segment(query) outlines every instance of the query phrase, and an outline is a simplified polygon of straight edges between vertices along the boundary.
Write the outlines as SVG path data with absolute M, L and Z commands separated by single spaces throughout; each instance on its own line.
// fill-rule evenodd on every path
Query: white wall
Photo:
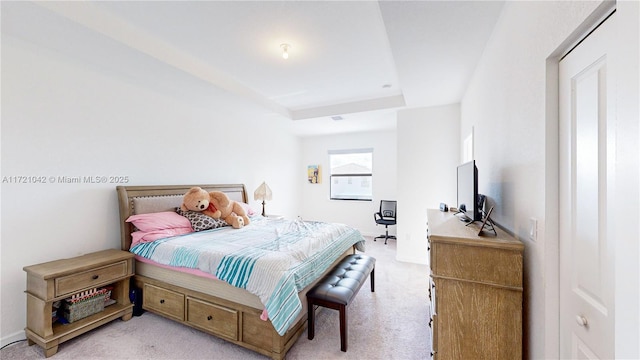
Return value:
M 11 29 L 3 14 L 2 55 L 1 171 L 2 187 L 1 272 L 1 344 L 24 337 L 26 299 L 24 266 L 120 246 L 118 206 L 115 187 L 126 182 L 91 184 L 64 184 L 58 182 L 58 176 L 128 176 L 128 185 L 210 183 L 245 183 L 253 206 L 260 206 L 252 199 L 253 190 L 265 179 L 278 198 L 270 205 L 274 211 L 285 214 L 296 214 L 303 173 L 300 168 L 300 141 L 288 131 L 289 121 L 264 115 L 267 111 L 232 97 L 201 81 L 126 49 L 119 48 L 107 39 L 94 38 L 95 49 L 85 49 L 74 33 L 32 23 L 43 19 L 39 16 L 13 19 L 24 24 L 26 31 Z M 43 176 L 47 184 L 14 183 L 17 176 Z M 109 58 L 100 49 L 109 49 Z
M 303 185 L 300 200 L 301 217 L 306 220 L 314 220 L 345 223 L 358 229 L 364 235 L 378 236 L 384 233 L 384 227 L 376 226 L 373 213 L 379 210 L 379 202 L 383 199 L 392 200 L 397 198 L 396 130 L 312 137 L 303 138 L 302 143 L 302 159 L 295 179 Z M 356 201 L 330 200 L 328 150 L 345 150 L 362 148 L 373 148 L 373 201 Z M 307 182 L 306 175 L 307 165 L 321 165 L 322 180 L 321 184 L 312 184 Z M 388 228 L 390 234 L 395 234 L 396 228 L 392 226 Z
M 473 125 L 475 136 L 474 150 L 479 169 L 479 191 L 488 195 L 496 207 L 493 218 L 525 242 L 525 330 L 525 358 L 558 358 L 557 187 L 557 123 L 552 123 L 558 107 L 553 105 L 557 79 L 549 63 L 560 47 L 567 45 L 565 40 L 574 37 L 581 26 L 601 5 L 602 1 L 548 2 L 507 2 L 461 104 L 461 140 Z M 638 204 L 627 200 L 638 199 L 638 51 L 638 2 L 618 2 L 618 17 L 625 28 L 618 39 L 622 56 L 617 70 L 626 76 L 618 80 L 625 90 L 617 96 L 618 105 L 625 109 L 617 115 L 621 129 L 618 140 L 618 160 L 629 165 L 629 176 L 617 190 L 618 196 L 628 198 L 620 207 L 630 210 L 625 215 L 631 224 L 639 221 Z M 619 285 L 625 284 L 625 293 L 618 287 L 616 291 L 616 358 L 638 358 L 638 272 L 638 227 L 626 225 L 621 239 L 617 244 L 616 268 Z M 538 219 L 538 239 L 534 242 L 527 240 L 529 218 Z
M 460 114 L 459 104 L 434 107 L 411 109 L 399 111 L 397 127 L 398 137 L 398 229 L 397 260 L 427 264 L 426 209 L 437 209 L 442 201 L 453 206 L 456 201 L 456 166 L 460 164 L 460 142 L 459 138 Z
M 302 143 L 302 162 L 300 166 L 300 180 L 303 184 L 300 208 L 303 219 L 345 222 L 359 229 L 363 234 L 376 236 L 384 233 L 384 228 L 375 226 L 372 215 L 378 208 L 380 199 L 398 199 L 398 225 L 390 228 L 390 234 L 398 235 L 396 259 L 402 261 L 427 264 L 426 239 L 426 208 L 438 208 L 441 201 L 453 205 L 456 200 L 456 167 L 460 162 L 460 143 L 459 139 L 460 109 L 458 104 L 398 111 L 397 117 L 397 131 L 386 131 L 303 138 Z M 374 198 L 372 202 L 329 200 L 328 150 L 374 148 Z M 313 164 L 321 164 L 322 184 L 306 184 L 306 167 Z

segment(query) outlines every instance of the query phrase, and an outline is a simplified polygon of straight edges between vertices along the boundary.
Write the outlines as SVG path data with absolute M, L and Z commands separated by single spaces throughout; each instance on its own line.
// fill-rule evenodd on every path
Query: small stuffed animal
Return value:
M 215 208 L 213 204 L 210 200 L 210 196 L 207 191 L 199 187 L 192 187 L 184 196 L 183 203 L 180 208 L 184 211 L 190 210 L 193 211 L 201 212 L 204 214 L 216 219 L 219 219 L 221 215 L 221 212 Z
M 235 201 L 229 199 L 225 193 L 218 191 L 209 192 L 210 202 L 220 213 L 219 219 L 220 217 L 233 227 L 237 229 L 249 224 L 250 222 L 243 207 Z

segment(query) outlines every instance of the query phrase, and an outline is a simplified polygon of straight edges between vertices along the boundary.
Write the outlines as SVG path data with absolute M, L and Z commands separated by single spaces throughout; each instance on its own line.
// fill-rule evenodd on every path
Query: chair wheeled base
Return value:
M 381 239 L 384 238 L 385 240 L 385 245 L 387 244 L 387 240 L 390 239 L 395 239 L 397 240 L 396 236 L 388 234 L 388 229 L 387 229 L 385 234 L 383 235 L 378 236 L 374 238 L 374 241 L 376 241 L 376 239 L 381 238 Z

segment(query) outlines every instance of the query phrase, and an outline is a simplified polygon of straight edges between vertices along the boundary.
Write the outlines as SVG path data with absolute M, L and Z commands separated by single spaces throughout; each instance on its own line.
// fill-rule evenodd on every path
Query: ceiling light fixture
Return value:
M 283 52 L 282 53 L 282 58 L 286 60 L 289 56 L 288 49 L 289 51 L 290 45 L 285 43 L 284 43 L 279 46 L 281 47 Z

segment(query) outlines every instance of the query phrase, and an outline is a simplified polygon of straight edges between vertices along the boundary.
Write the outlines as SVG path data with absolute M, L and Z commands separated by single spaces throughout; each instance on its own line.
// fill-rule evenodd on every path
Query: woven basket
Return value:
M 96 294 L 77 302 L 73 303 L 67 299 L 63 303 L 63 317 L 70 323 L 100 312 L 104 310 L 105 302 L 105 292 L 97 292 Z

